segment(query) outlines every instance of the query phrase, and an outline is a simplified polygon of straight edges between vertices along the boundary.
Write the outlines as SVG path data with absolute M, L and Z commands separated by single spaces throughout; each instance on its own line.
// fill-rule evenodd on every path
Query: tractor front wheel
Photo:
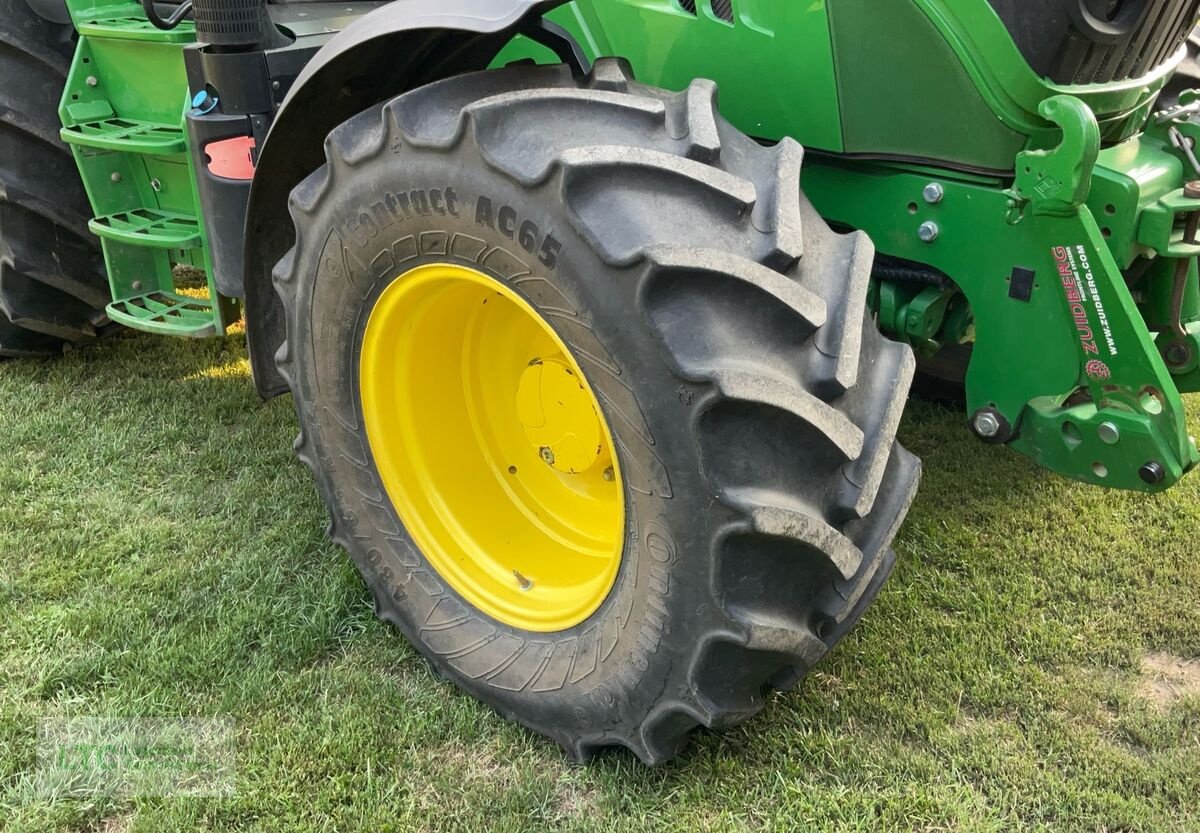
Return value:
M 327 140 L 327 162 L 291 195 L 297 242 L 274 271 L 289 333 L 277 361 L 293 392 L 302 432 L 296 446 L 330 508 L 332 536 L 355 558 L 383 618 L 395 624 L 443 675 L 508 716 L 554 739 L 578 759 L 611 744 L 627 747 L 649 764 L 674 756 L 695 726 L 729 726 L 759 710 L 766 687 L 789 688 L 850 629 L 893 565 L 889 546 L 916 490 L 920 463 L 894 440 L 915 363 L 909 348 L 883 338 L 866 312 L 873 247 L 864 234 L 834 234 L 799 193 L 801 147 L 790 141 L 763 148 L 719 117 L 710 81 L 674 94 L 636 84 L 624 62 L 603 60 L 580 82 L 564 67 L 518 66 L 443 80 L 366 111 L 335 130 Z

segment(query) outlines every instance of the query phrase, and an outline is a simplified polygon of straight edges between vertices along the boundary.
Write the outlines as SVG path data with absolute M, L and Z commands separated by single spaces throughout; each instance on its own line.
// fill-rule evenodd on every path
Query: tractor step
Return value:
M 163 291 L 156 291 L 113 302 L 107 306 L 107 313 L 110 319 L 134 329 L 154 333 L 188 337 L 203 337 L 219 334 L 212 304 L 207 298 L 196 298 Z
M 119 3 L 103 5 L 88 12 L 76 13 L 77 30 L 81 36 L 93 38 L 150 41 L 170 43 L 189 43 L 195 40 L 195 28 L 192 20 L 183 20 L 172 30 L 161 30 L 149 22 L 138 3 Z
M 149 208 L 137 209 L 96 218 L 89 221 L 89 229 L 99 237 L 134 245 L 170 249 L 186 249 L 201 245 L 201 240 L 199 224 L 196 218 L 179 213 Z
M 115 117 L 107 117 L 63 127 L 60 132 L 61 137 L 66 143 L 108 150 L 133 153 L 162 154 L 182 153 L 187 149 L 183 131 L 179 125 L 175 126 Z
M 186 119 L 192 97 L 184 61 L 184 49 L 195 40 L 195 25 L 189 20 L 166 32 L 150 24 L 139 0 L 72 0 L 69 7 L 79 38 L 60 107 L 62 140 L 68 144 L 84 181 L 94 217 L 88 223 L 89 231 L 101 239 L 112 302 L 106 307 L 109 319 L 128 328 L 166 335 L 200 337 L 223 334 L 241 312 L 238 300 L 222 295 L 216 287 L 200 209 L 193 156 L 189 153 Z M 206 288 L 176 282 L 178 265 L 205 272 Z

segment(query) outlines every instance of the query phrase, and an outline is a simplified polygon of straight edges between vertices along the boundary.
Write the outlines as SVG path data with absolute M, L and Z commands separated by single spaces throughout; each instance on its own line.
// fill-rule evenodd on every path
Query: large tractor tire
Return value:
M 99 243 L 88 231 L 89 203 L 72 155 L 58 135 L 60 123 L 57 112 L 73 50 L 73 27 L 52 23 L 36 15 L 23 0 L 0 0 L 0 357 L 54 355 L 91 339 L 110 324 L 104 311 L 109 295 Z
M 277 361 L 294 395 L 301 431 L 296 447 L 331 511 L 331 536 L 355 558 L 383 618 L 398 627 L 444 676 L 509 717 L 556 740 L 577 760 L 605 746 L 625 746 L 651 765 L 677 754 L 694 726 L 729 727 L 760 710 L 766 688 L 789 689 L 846 633 L 879 589 L 894 560 L 890 545 L 918 486 L 919 462 L 894 439 L 915 365 L 910 349 L 882 337 L 865 311 L 874 248 L 865 234 L 835 235 L 799 193 L 802 148 L 790 140 L 768 149 L 745 137 L 717 114 L 713 83 L 699 80 L 678 94 L 638 85 L 623 62 L 605 59 L 581 82 L 563 67 L 519 66 L 451 78 L 411 92 L 352 118 L 328 136 L 326 164 L 293 191 L 295 246 L 275 268 L 275 284 L 286 308 L 287 338 Z

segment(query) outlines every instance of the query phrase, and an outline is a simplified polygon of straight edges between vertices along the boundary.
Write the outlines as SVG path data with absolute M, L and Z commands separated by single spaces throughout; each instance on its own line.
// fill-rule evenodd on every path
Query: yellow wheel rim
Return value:
M 478 271 L 450 263 L 419 266 L 397 278 L 383 291 L 371 313 L 363 337 L 360 362 L 360 390 L 367 438 L 381 479 L 407 530 L 432 566 L 472 606 L 499 621 L 530 631 L 551 632 L 575 626 L 592 614 L 609 594 L 620 564 L 624 526 L 623 488 L 611 434 L 594 393 L 571 352 L 543 317 L 511 288 Z

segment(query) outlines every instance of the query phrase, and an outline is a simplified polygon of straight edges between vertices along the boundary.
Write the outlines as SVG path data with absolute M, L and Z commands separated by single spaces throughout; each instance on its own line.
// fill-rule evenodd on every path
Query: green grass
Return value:
M 1177 830 L 1200 829 L 1200 687 L 1193 680 L 1154 686 L 1143 658 L 1194 659 L 1200 650 L 1200 476 L 1155 499 L 1082 487 L 1042 472 L 1017 455 L 972 441 L 957 414 L 915 402 L 902 432 L 905 443 L 926 460 L 924 487 L 896 544 L 901 559 L 892 580 L 859 629 L 795 692 L 773 697 L 762 715 L 732 732 L 699 735 L 681 761 L 650 771 L 624 753 L 605 754 L 587 768 L 568 765 L 553 746 L 500 718 L 439 679 L 399 636 L 374 619 L 365 589 L 344 554 L 325 540 L 325 513 L 290 447 L 297 428 L 288 398 L 263 404 L 254 395 L 240 338 L 190 343 L 129 335 L 53 361 L 0 363 L 0 828 L 7 830 L 462 830 Z M 237 726 L 237 780 L 234 798 L 37 800 L 30 791 L 39 718 L 66 715 L 231 717 Z

